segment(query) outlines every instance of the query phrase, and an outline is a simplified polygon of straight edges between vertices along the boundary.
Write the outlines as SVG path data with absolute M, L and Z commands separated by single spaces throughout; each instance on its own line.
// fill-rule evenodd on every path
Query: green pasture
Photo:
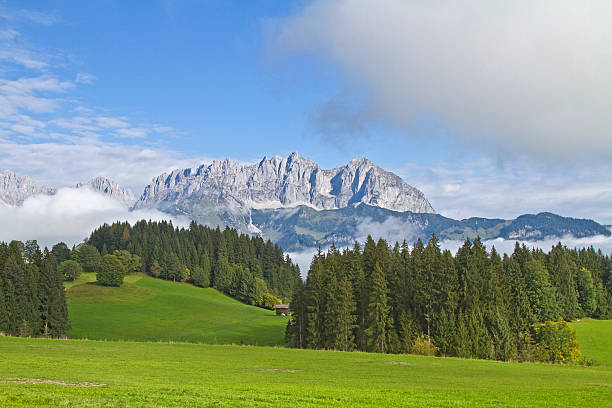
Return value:
M 110 340 L 162 341 L 196 342 L 225 344 L 280 345 L 284 344 L 284 333 L 288 318 L 275 316 L 274 312 L 252 306 L 246 305 L 211 288 L 205 289 L 186 284 L 175 283 L 152 278 L 144 275 L 128 275 L 121 287 L 103 287 L 95 283 L 95 274 L 84 274 L 66 290 L 69 313 L 72 329 L 68 334 L 70 338 Z
M 377 406 L 382 407 L 610 407 L 612 399 L 612 367 L 605 365 L 591 367 L 502 362 L 446 358 L 302 350 L 247 346 L 33 339 L 0 337 L 0 407 L 192 407 L 215 406 L 274 407 L 327 407 L 331 406 L 346 407 Z
M 576 335 L 583 358 L 587 360 L 591 360 L 598 364 L 603 364 L 612 366 L 612 320 L 605 320 L 585 319 L 579 321 L 570 323 L 570 326 L 576 331 Z

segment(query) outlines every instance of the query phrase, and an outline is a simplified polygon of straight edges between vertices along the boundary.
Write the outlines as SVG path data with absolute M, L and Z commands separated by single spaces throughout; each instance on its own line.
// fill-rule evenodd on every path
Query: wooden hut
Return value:
M 278 304 L 273 307 L 275 311 L 277 316 L 286 316 L 290 315 L 290 311 L 289 306 L 288 304 Z

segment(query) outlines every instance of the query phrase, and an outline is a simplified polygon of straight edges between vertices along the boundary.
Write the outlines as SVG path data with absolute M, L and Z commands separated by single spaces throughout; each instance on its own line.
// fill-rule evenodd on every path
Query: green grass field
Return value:
M 570 323 L 570 326 L 575 330 L 580 349 L 584 358 L 593 360 L 598 364 L 603 364 L 612 366 L 612 320 L 605 320 L 586 319 L 579 321 Z
M 172 341 L 232 344 L 283 345 L 287 318 L 275 316 L 274 312 L 246 305 L 211 288 L 205 289 L 186 284 L 173 283 L 141 275 L 128 275 L 120 288 L 106 287 L 95 284 L 95 273 L 86 273 L 68 287 L 67 294 L 70 321 L 73 329 L 68 333 L 68 337 L 105 340 Z
M 397 407 L 401 406 L 456 407 L 610 407 L 612 402 L 612 366 L 603 365 L 594 367 L 517 363 L 430 357 L 284 349 L 267 347 L 33 339 L 0 337 L 0 407 L 163 407 L 240 406 L 283 407 L 334 406 L 353 407 L 366 406 Z

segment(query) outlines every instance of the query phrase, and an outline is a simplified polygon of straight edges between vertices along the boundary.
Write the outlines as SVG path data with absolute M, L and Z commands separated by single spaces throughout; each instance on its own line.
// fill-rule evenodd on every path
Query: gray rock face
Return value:
M 13 172 L 9 170 L 6 170 L 0 173 L 0 202 L 2 202 L 4 206 L 11 207 L 19 206 L 28 198 L 40 194 L 46 194 L 51 195 L 55 194 L 56 190 L 42 186 L 38 186 L 33 180 L 26 176 L 18 176 Z
M 0 173 L 0 207 L 16 207 L 21 206 L 26 199 L 40 194 L 51 195 L 56 194 L 57 189 L 39 186 L 27 176 L 19 176 L 10 170 L 6 170 Z M 103 177 L 96 177 L 88 182 L 75 185 L 74 188 L 88 188 L 94 191 L 111 197 L 119 201 L 128 207 L 133 205 L 136 200 L 131 190 L 122 188 L 116 183 Z
M 78 183 L 74 188 L 88 188 L 93 191 L 101 193 L 117 200 L 127 206 L 132 206 L 136 200 L 133 192 L 129 189 L 123 188 L 115 182 L 106 178 L 99 176 L 85 183 Z
M 386 171 L 364 158 L 356 159 L 344 166 L 329 170 L 322 169 L 310 159 L 301 157 L 295 152 L 285 158 L 277 157 L 265 158 L 256 164 L 244 166 L 233 160 L 213 161 L 209 166 L 200 166 L 193 174 L 191 169 L 178 170 L 160 175 L 148 186 L 133 208 L 159 208 L 163 210 L 173 209 L 183 211 L 197 207 L 221 207 L 232 214 L 247 214 L 253 209 L 292 207 L 304 205 L 320 210 L 344 208 L 362 203 L 395 211 L 409 211 L 417 213 L 435 213 L 422 192 L 411 186 L 395 174 Z

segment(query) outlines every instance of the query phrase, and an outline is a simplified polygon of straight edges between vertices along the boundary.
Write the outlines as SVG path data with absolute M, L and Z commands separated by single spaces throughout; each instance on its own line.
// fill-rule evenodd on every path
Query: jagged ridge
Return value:
M 233 214 L 248 214 L 251 209 L 291 207 L 305 205 L 318 210 L 344 208 L 362 203 L 396 211 L 409 211 L 417 213 L 435 213 L 422 192 L 411 186 L 395 174 L 386 171 L 364 158 L 356 159 L 344 166 L 329 170 L 322 169 L 310 159 L 301 157 L 295 152 L 285 158 L 278 157 L 264 158 L 257 164 L 243 165 L 228 158 L 223 161 L 214 161 L 208 166 L 201 166 L 192 174 L 191 169 L 178 170 L 160 175 L 148 186 L 133 208 L 155 208 L 194 215 L 193 211 L 205 211 L 204 207 L 214 207 Z
M 0 206 L 11 207 L 16 207 L 21 206 L 26 199 L 40 194 L 51 195 L 56 194 L 57 189 L 43 186 L 39 186 L 27 176 L 19 176 L 10 170 L 0 171 Z M 119 201 L 129 207 L 136 201 L 134 195 L 130 189 L 123 188 L 114 181 L 101 177 L 97 177 L 87 182 L 77 184 L 72 188 L 87 188 L 91 190 L 111 197 Z

